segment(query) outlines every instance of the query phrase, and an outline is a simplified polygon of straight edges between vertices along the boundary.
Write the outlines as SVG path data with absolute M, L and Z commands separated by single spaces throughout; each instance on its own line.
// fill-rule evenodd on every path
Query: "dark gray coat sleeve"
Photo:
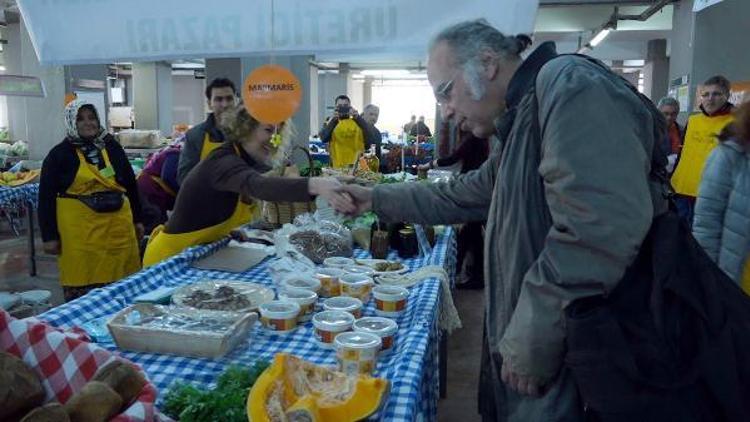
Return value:
M 390 185 L 380 185 L 375 188 L 373 194 L 373 209 L 380 218 L 386 222 L 397 222 L 401 221 L 422 224 L 454 224 L 477 221 L 486 221 L 500 160 L 500 149 L 496 148 L 486 162 L 478 169 L 458 176 L 449 182 L 437 183 L 406 183 Z
M 319 133 L 319 137 L 323 143 L 327 143 L 331 141 L 333 131 L 338 123 L 338 119 L 332 117 L 327 124 L 323 126 L 323 127 Z
M 204 134 L 204 130 L 191 130 L 186 135 L 185 143 L 181 149 L 179 158 L 177 179 L 181 185 L 192 168 L 196 166 L 200 160 L 200 156 L 203 142 Z

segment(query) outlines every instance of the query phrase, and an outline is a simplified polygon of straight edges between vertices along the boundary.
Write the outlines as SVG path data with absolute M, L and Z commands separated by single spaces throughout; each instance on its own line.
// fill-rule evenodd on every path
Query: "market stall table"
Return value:
M 438 369 L 438 347 L 439 341 L 438 312 L 440 303 L 441 283 L 436 279 L 428 279 L 412 288 L 406 312 L 396 320 L 399 325 L 395 350 L 380 357 L 375 375 L 391 380 L 391 391 L 382 413 L 383 420 L 435 420 L 439 392 Z M 60 328 L 80 325 L 110 317 L 133 302 L 135 297 L 163 286 L 176 287 L 207 279 L 247 281 L 272 286 L 273 282 L 267 270 L 267 261 L 243 273 L 200 270 L 192 267 L 191 263 L 224 247 L 228 239 L 214 244 L 190 249 L 169 260 L 135 274 L 119 282 L 101 289 L 94 290 L 84 297 L 56 308 L 39 317 Z M 276 353 L 287 352 L 317 364 L 336 365 L 336 357 L 334 351 L 321 348 L 316 344 L 310 322 L 287 334 L 268 333 L 256 325 L 248 340 L 224 357 L 217 360 L 121 351 L 123 356 L 141 365 L 160 392 L 162 398 L 174 382 L 185 381 L 207 386 L 216 381 L 218 375 L 231 364 L 251 365 L 257 360 L 271 360 Z M 443 266 L 451 275 L 455 269 L 455 237 L 451 228 L 447 228 L 439 238 L 430 255 L 402 261 L 412 270 L 429 265 Z M 364 316 L 374 315 L 374 301 L 370 300 L 365 309 Z M 101 345 L 110 350 L 118 350 L 114 343 L 103 341 Z M 358 249 L 354 254 L 360 258 L 369 257 L 368 253 Z
M 34 211 L 38 206 L 38 199 L 39 183 L 29 183 L 15 187 L 0 187 L 0 211 L 7 216 L 14 212 L 25 210 L 28 217 L 28 235 L 30 275 L 33 277 L 36 276 L 36 257 L 34 231 Z M 19 235 L 16 227 L 15 229 L 13 220 L 9 218 L 12 229 Z

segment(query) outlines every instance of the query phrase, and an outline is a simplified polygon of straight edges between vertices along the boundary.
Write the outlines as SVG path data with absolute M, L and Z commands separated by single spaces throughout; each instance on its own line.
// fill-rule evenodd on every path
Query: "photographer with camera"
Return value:
M 350 98 L 345 95 L 339 95 L 335 100 L 335 111 L 321 130 L 319 136 L 322 141 L 329 144 L 330 162 L 332 168 L 345 168 L 355 163 L 359 154 L 369 148 L 374 143 L 366 122 L 356 109 L 352 108 Z

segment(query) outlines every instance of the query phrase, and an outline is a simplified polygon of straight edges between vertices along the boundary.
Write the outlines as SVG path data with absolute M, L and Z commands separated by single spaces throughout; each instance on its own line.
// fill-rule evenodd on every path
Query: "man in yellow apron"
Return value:
M 65 116 L 68 135 L 64 141 L 54 147 L 44 160 L 39 195 L 39 219 L 45 251 L 59 256 L 60 281 L 67 301 L 82 295 L 92 288 L 119 280 L 141 269 L 137 237 L 142 236 L 143 227 L 140 221 L 140 208 L 135 177 L 122 147 L 101 128 L 96 110 L 93 105 L 77 100 L 66 106 Z
M 706 80 L 701 89 L 701 99 L 700 112 L 694 114 L 689 117 L 683 147 L 671 181 L 673 187 L 677 195 L 676 202 L 680 216 L 690 223 L 692 222 L 693 208 L 702 176 L 704 166 L 709 155 L 718 143 L 717 136 L 733 119 L 732 112 L 734 107 L 729 101 L 731 84 L 724 76 L 716 76 Z
M 332 168 L 345 168 L 354 164 L 360 153 L 377 144 L 377 140 L 373 139 L 373 131 L 368 129 L 368 124 L 350 104 L 350 99 L 345 95 L 339 95 L 335 101 L 335 110 L 333 115 L 319 133 L 320 140 L 329 144 L 330 163 Z
M 192 168 L 205 158 L 224 141 L 224 136 L 217 126 L 217 121 L 223 112 L 236 103 L 236 89 L 232 81 L 224 78 L 216 78 L 206 88 L 205 94 L 211 113 L 204 122 L 190 129 L 186 134 L 186 140 L 180 154 L 178 169 L 178 182 L 182 183 Z

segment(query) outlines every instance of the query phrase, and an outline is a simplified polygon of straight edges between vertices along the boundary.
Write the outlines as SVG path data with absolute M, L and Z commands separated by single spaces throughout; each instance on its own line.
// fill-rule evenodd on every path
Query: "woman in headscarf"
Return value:
M 118 280 L 140 269 L 138 238 L 142 237 L 143 227 L 140 221 L 141 210 L 134 173 L 123 149 L 102 126 L 96 108 L 92 105 L 79 100 L 75 100 L 65 107 L 66 138 L 49 152 L 43 163 L 39 194 L 39 220 L 45 252 L 59 256 L 60 279 L 66 302 L 86 294 L 90 290 Z
M 232 229 L 252 221 L 260 216 L 259 201 L 290 202 L 306 202 L 319 195 L 341 210 L 352 206 L 348 195 L 336 191 L 342 185 L 334 178 L 273 177 L 264 175 L 274 163 L 282 161 L 291 140 L 289 125 L 284 125 L 279 143 L 274 141 L 275 126 L 261 123 L 248 114 L 241 104 L 226 111 L 220 118 L 219 125 L 226 138 L 225 142 L 194 168 L 183 182 L 178 193 L 173 211 L 166 225 L 157 227 L 152 234 L 144 256 L 144 266 L 154 265 L 192 246 L 214 242 L 228 235 Z

